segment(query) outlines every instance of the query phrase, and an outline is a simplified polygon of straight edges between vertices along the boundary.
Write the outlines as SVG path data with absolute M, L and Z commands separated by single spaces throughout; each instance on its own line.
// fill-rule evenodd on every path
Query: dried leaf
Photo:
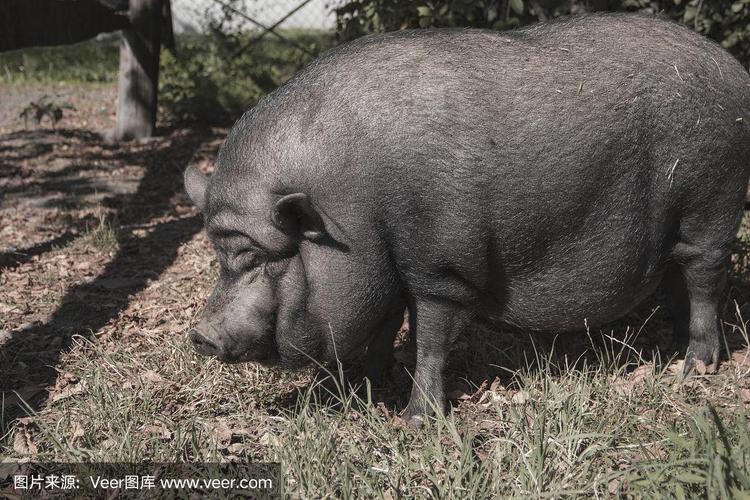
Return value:
M 143 432 L 159 436 L 163 440 L 167 441 L 172 439 L 173 433 L 163 424 L 158 424 L 154 425 L 148 425 L 143 428 Z
M 490 386 L 490 391 L 495 392 L 501 392 L 505 391 L 505 388 L 502 383 L 498 376 L 493 381 Z
M 390 419 L 390 412 L 384 402 L 380 401 L 379 401 L 376 406 L 376 410 L 380 412 L 386 419 Z
M 238 442 L 230 445 L 226 448 L 227 452 L 234 455 L 235 454 L 239 454 L 243 451 L 245 450 L 246 446 L 244 443 Z
M 405 429 L 409 428 L 407 423 L 403 418 L 398 415 L 394 415 L 391 421 L 391 425 L 395 428 L 400 429 Z
M 2 346 L 7 343 L 11 340 L 13 335 L 11 331 L 9 330 L 0 330 L 0 346 Z
M 213 431 L 214 437 L 218 446 L 222 448 L 226 448 L 230 444 L 232 437 L 232 432 L 226 423 L 222 421 L 217 424 Z
M 651 363 L 647 363 L 638 367 L 630 374 L 629 378 L 631 383 L 635 385 L 647 379 L 652 377 L 653 371 L 653 366 Z
M 635 383 L 626 379 L 618 377 L 611 385 L 612 389 L 618 394 L 623 395 L 629 395 L 633 393 L 635 385 Z
M 60 390 L 54 389 L 50 392 L 50 398 L 52 403 L 54 403 L 72 396 L 80 394 L 83 392 L 83 388 L 80 383 L 73 385 L 69 385 L 64 387 Z
M 73 443 L 76 439 L 84 437 L 84 430 L 80 423 L 76 421 L 73 425 L 73 430 L 71 434 L 71 439 L 69 440 Z
M 672 375 L 681 375 L 683 372 L 684 364 L 684 360 L 676 360 L 669 364 L 666 371 Z
M 707 371 L 707 367 L 706 365 L 703 361 L 699 360 L 695 360 L 694 363 L 694 370 L 696 374 L 701 375 L 705 375 Z
M 738 351 L 733 352 L 731 356 L 732 361 L 741 367 L 746 366 L 750 366 L 750 350 L 746 348 L 746 349 Z
M 278 438 L 270 432 L 265 432 L 259 440 L 259 443 L 264 446 L 278 447 L 280 443 Z
M 511 399 L 512 402 L 516 404 L 523 404 L 530 400 L 530 396 L 528 392 L 526 391 L 519 391 L 513 395 Z
M 14 439 L 13 446 L 14 451 L 20 455 L 33 456 L 38 453 L 38 448 L 34 443 L 28 431 L 25 427 L 19 427 L 16 432 Z
M 164 381 L 163 377 L 155 371 L 151 370 L 146 370 L 141 376 L 143 380 L 153 383 L 158 384 L 163 383 Z

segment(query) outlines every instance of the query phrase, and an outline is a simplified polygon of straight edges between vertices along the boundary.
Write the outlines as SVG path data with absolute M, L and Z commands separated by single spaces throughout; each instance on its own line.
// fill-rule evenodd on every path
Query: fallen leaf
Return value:
M 612 384 L 613 390 L 618 394 L 626 396 L 632 394 L 634 389 L 635 383 L 627 380 L 623 378 L 618 377 Z
M 228 452 L 234 455 L 234 454 L 238 454 L 242 452 L 246 447 L 244 443 L 238 442 L 239 443 L 234 443 L 230 445 L 226 448 L 227 452 Z
M 505 389 L 499 377 L 496 377 L 490 385 L 490 391 L 495 392 L 500 392 L 505 390 Z
M 159 425 L 149 425 L 144 427 L 143 432 L 150 434 L 157 435 L 163 440 L 171 440 L 174 434 L 163 424 Z
M 12 339 L 12 332 L 8 330 L 0 330 L 0 346 L 2 346 L 7 343 Z
M 653 364 L 648 363 L 638 367 L 631 373 L 629 378 L 631 383 L 635 385 L 651 377 L 653 372 Z
M 705 375 L 707 371 L 707 367 L 703 361 L 699 360 L 695 360 L 694 363 L 694 370 L 696 374 L 701 375 Z
M 158 384 L 164 382 L 163 378 L 160 374 L 152 370 L 148 370 L 142 374 L 142 378 L 147 381 Z
M 670 374 L 675 375 L 682 375 L 684 366 L 684 360 L 676 360 L 669 364 L 667 368 L 667 370 Z
M 280 443 L 278 438 L 270 432 L 265 432 L 259 440 L 259 443 L 264 446 L 278 447 Z
M 14 451 L 20 455 L 32 456 L 38 454 L 38 448 L 34 443 L 28 431 L 25 427 L 22 427 L 17 429 L 14 439 L 13 446 Z
M 71 442 L 75 441 L 75 440 L 84 436 L 84 430 L 78 421 L 73 424 L 73 431 L 71 435 Z
M 731 357 L 733 362 L 740 366 L 750 366 L 750 349 L 743 349 L 745 350 L 737 351 L 733 352 Z
M 225 422 L 219 422 L 213 431 L 214 437 L 217 443 L 220 447 L 225 448 L 230 444 L 232 436 L 232 431 Z
M 405 429 L 408 427 L 407 423 L 403 418 L 398 415 L 394 415 L 391 421 L 391 425 L 395 428 Z
M 745 403 L 750 403 L 750 389 L 742 388 L 744 389 L 740 389 L 740 396 L 741 400 Z
M 377 410 L 387 419 L 391 418 L 390 417 L 390 413 L 387 407 L 384 402 L 380 401 L 379 401 L 376 406 L 376 410 Z
M 612 497 L 618 497 L 622 496 L 622 494 L 628 490 L 628 485 L 626 480 L 620 479 L 612 479 L 608 484 L 608 491 Z
M 67 398 L 76 395 L 83 393 L 83 387 L 79 384 L 65 386 L 62 390 L 53 389 L 50 393 L 50 398 L 53 403 Z
M 529 393 L 526 391 L 519 391 L 512 396 L 511 401 L 516 404 L 523 404 L 529 401 L 530 397 Z

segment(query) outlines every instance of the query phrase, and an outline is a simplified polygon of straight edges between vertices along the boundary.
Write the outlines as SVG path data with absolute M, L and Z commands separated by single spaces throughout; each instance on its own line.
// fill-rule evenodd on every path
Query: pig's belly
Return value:
M 661 280 L 663 269 L 647 266 L 640 269 L 614 269 L 615 272 L 589 270 L 582 272 L 566 272 L 561 269 L 554 269 L 509 280 L 508 287 L 502 297 L 500 322 L 528 329 L 557 331 L 570 330 L 579 330 L 613 321 L 621 317 L 654 292 Z

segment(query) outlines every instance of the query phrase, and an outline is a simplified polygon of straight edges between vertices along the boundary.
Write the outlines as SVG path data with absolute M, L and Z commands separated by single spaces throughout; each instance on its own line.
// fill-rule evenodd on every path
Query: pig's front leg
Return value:
M 405 411 L 403 417 L 411 427 L 418 428 L 423 424 L 426 417 L 434 415 L 435 411 L 444 411 L 446 402 L 444 391 L 444 373 L 447 361 L 455 339 L 469 324 L 468 313 L 457 303 L 436 298 L 416 300 L 410 308 L 410 336 L 416 337 L 416 365 L 413 384 L 409 402 Z

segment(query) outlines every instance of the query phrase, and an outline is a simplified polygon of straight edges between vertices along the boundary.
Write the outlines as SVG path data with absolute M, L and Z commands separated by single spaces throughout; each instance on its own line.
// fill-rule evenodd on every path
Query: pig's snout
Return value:
M 218 356 L 220 353 L 220 349 L 217 343 L 208 338 L 196 329 L 192 329 L 188 334 L 188 336 L 193 345 L 193 346 L 198 353 L 205 356 Z
M 209 325 L 199 324 L 188 332 L 188 337 L 197 353 L 204 356 L 213 356 L 224 362 L 233 363 L 237 362 L 254 361 L 272 363 L 277 357 L 272 336 L 269 331 L 264 335 L 254 334 L 253 330 L 240 332 L 228 332 Z

